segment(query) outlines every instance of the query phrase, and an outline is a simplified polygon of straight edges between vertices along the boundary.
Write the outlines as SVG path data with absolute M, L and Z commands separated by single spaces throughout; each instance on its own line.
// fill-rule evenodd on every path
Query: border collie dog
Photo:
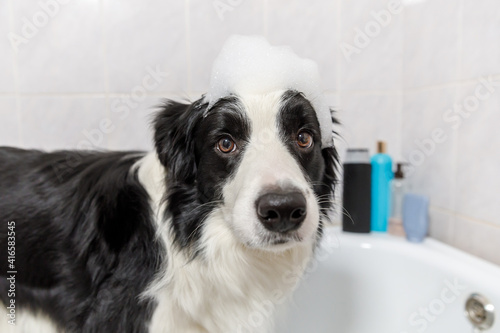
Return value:
M 295 288 L 320 238 L 336 180 L 336 152 L 334 147 L 322 145 L 320 124 L 312 103 L 300 92 L 287 89 L 263 94 L 230 94 L 211 105 L 202 98 L 191 104 L 167 101 L 154 119 L 155 153 L 127 152 L 57 151 L 52 153 L 4 147 L 0 149 L 0 268 L 1 332 L 181 332 L 266 332 L 272 329 L 272 309 Z

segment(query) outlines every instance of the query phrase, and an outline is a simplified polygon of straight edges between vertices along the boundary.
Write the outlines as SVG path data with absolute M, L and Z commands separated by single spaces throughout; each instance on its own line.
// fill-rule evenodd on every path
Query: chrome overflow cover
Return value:
M 486 330 L 492 327 L 494 320 L 494 306 L 483 296 L 479 294 L 475 293 L 470 295 L 466 302 L 465 307 L 465 313 L 470 322 L 479 330 Z

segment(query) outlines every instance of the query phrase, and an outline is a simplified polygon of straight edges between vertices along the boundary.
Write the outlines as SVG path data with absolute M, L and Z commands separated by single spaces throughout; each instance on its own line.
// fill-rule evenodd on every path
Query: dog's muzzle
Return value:
M 284 233 L 298 229 L 304 221 L 307 213 L 306 209 L 307 203 L 306 199 L 302 193 L 296 192 L 289 192 L 287 193 L 266 193 L 259 197 L 256 202 L 256 210 L 260 221 L 266 229 L 275 232 Z

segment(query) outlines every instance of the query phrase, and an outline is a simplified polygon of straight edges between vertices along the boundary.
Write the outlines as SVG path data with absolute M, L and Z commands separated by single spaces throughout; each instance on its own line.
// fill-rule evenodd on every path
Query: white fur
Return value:
M 148 329 L 153 333 L 219 333 L 272 332 L 275 308 L 286 300 L 297 284 L 313 252 L 319 218 L 319 211 L 317 201 L 297 162 L 284 145 L 281 139 L 276 120 L 283 91 L 264 95 L 250 95 L 242 99 L 244 110 L 251 123 L 252 133 L 236 173 L 223 187 L 224 203 L 207 217 L 200 241 L 200 255 L 193 260 L 174 246 L 168 222 L 163 220 L 165 205 L 162 200 L 165 193 L 165 170 L 154 153 L 149 154 L 141 159 L 131 170 L 138 170 L 138 177 L 150 196 L 158 237 L 165 250 L 164 262 L 159 274 L 141 297 L 154 299 L 158 302 Z M 261 224 L 255 212 L 255 200 L 268 188 L 292 189 L 301 191 L 307 199 L 307 216 L 301 227 L 295 232 L 295 237 L 284 244 L 274 246 L 265 242 L 270 234 Z M 21 311 L 18 315 L 18 326 L 12 327 L 5 320 L 0 323 L 0 332 L 50 333 L 57 332 L 56 327 L 45 317 Z M 0 314 L 7 318 L 4 308 Z
M 281 140 L 276 118 L 280 107 L 282 91 L 264 95 L 250 95 L 242 99 L 244 110 L 251 122 L 252 133 L 236 173 L 223 187 L 224 203 L 207 217 L 200 241 L 200 254 L 193 261 L 183 252 L 174 247 L 168 221 L 163 220 L 165 205 L 162 200 L 165 193 L 165 170 L 154 153 L 149 154 L 141 159 L 131 170 L 138 170 L 138 178 L 149 194 L 157 230 L 157 236 L 165 250 L 164 262 L 159 274 L 141 297 L 154 299 L 158 302 L 148 329 L 153 333 L 209 333 L 255 332 L 264 333 L 272 331 L 275 308 L 282 303 L 296 286 L 312 254 L 319 220 L 319 210 L 316 198 L 300 167 Z M 262 192 L 271 188 L 292 189 L 302 192 L 307 201 L 307 217 L 301 226 L 285 244 L 273 245 L 266 241 L 271 234 L 261 225 L 255 211 L 255 201 Z M 46 317 L 25 311 L 17 313 L 17 326 L 8 326 L 6 309 L 2 308 L 0 316 L 4 318 L 0 323 L 0 332 L 47 333 L 60 332 Z
M 150 332 L 264 332 L 270 332 L 273 316 L 273 308 L 269 309 L 269 303 L 273 307 L 283 300 L 295 286 L 312 252 L 312 246 L 305 244 L 277 253 L 249 248 L 237 241 L 225 223 L 220 210 L 216 210 L 207 220 L 207 225 L 201 242 L 207 246 L 201 258 L 191 261 L 177 252 L 169 252 L 167 268 L 164 276 L 155 282 L 148 294 L 154 295 L 158 303 L 150 327 Z
M 46 316 L 40 313 L 36 314 L 26 310 L 16 310 L 15 325 L 8 324 L 8 314 L 4 306 L 0 306 L 0 333 L 65 333 L 62 331 L 57 329 L 56 325 Z
M 307 201 L 307 218 L 296 233 L 298 237 L 307 241 L 315 234 L 319 220 L 319 208 L 312 190 L 296 160 L 290 153 L 280 137 L 277 121 L 277 116 L 280 109 L 280 103 L 284 90 L 264 95 L 252 95 L 242 98 L 245 110 L 251 122 L 252 134 L 234 179 L 224 186 L 224 203 L 227 211 L 230 215 L 226 219 L 236 235 L 244 243 L 253 247 L 269 247 L 263 243 L 263 239 L 270 234 L 259 221 L 256 212 L 254 203 L 262 192 L 271 188 L 279 188 L 286 189 L 292 187 L 302 192 Z M 294 246 L 294 242 L 289 242 L 278 247 Z
M 158 303 L 149 327 L 153 333 L 168 332 L 198 333 L 205 332 L 271 332 L 274 308 L 284 300 L 296 286 L 312 254 L 319 217 L 318 204 L 311 188 L 297 163 L 280 140 L 276 119 L 282 92 L 265 95 L 249 96 L 242 101 L 251 123 L 253 133 L 234 178 L 223 186 L 224 204 L 212 212 L 207 219 L 201 237 L 201 254 L 192 260 L 173 246 L 172 237 L 168 228 L 169 221 L 162 222 L 161 197 L 166 190 L 161 180 L 164 174 L 158 160 L 152 155 L 145 157 L 139 166 L 139 178 L 151 196 L 153 206 L 158 208 L 156 218 L 160 239 L 166 251 L 166 258 L 160 274 L 142 296 L 153 297 Z M 303 192 L 307 200 L 307 218 L 296 233 L 300 241 L 291 240 L 287 244 L 270 246 L 264 242 L 267 231 L 261 225 L 256 215 L 254 203 L 260 192 L 270 186 L 287 188 L 291 186 Z

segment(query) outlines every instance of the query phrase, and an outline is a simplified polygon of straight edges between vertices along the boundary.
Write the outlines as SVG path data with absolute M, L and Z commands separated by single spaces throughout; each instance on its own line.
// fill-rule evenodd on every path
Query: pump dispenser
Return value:
M 377 144 L 377 154 L 371 157 L 372 173 L 372 194 L 371 198 L 372 202 L 371 209 L 371 231 L 387 232 L 390 208 L 390 182 L 393 177 L 392 170 L 392 159 L 386 152 L 386 143 L 380 140 Z
M 407 190 L 406 182 L 405 181 L 403 168 L 404 164 L 402 163 L 397 163 L 396 170 L 394 174 L 394 178 L 391 182 L 391 212 L 389 220 L 389 225 L 388 232 L 393 235 L 400 236 L 405 236 L 404 227 L 403 229 L 402 219 L 403 197 Z

